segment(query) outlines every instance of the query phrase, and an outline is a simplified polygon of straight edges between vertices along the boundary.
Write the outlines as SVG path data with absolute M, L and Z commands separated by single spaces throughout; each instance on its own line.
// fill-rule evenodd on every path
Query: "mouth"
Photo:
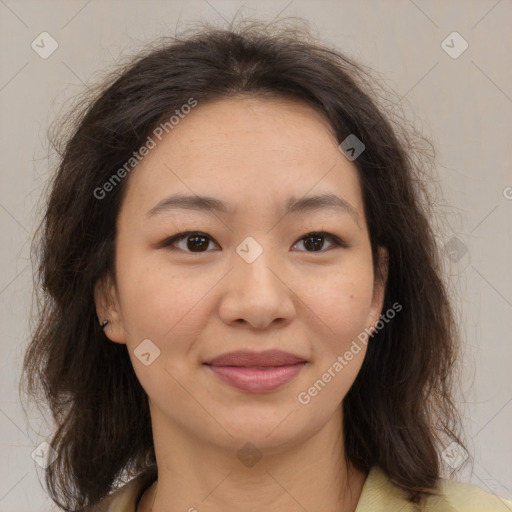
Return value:
M 216 376 L 229 385 L 240 390 L 252 393 L 260 393 L 271 392 L 283 386 L 294 378 L 307 363 L 304 362 L 291 365 L 287 365 L 274 367 L 248 367 L 226 366 L 219 366 L 207 365 Z
M 271 350 L 259 353 L 244 351 L 232 352 L 215 358 L 204 363 L 220 380 L 236 389 L 252 393 L 262 393 L 271 392 L 283 386 L 297 376 L 309 361 L 299 356 L 276 350 Z

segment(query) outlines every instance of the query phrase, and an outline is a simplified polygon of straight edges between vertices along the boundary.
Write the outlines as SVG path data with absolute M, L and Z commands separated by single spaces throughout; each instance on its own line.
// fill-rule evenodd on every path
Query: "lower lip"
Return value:
M 257 368 L 226 366 L 217 366 L 207 365 L 221 380 L 235 388 L 248 392 L 257 393 L 272 392 L 290 381 L 299 373 L 306 363 L 302 362 L 297 364 L 275 367 L 263 368 L 261 367 Z

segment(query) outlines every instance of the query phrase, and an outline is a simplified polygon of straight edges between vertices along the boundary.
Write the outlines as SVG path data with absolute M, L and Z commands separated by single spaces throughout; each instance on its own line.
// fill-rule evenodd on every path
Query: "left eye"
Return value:
M 302 238 L 296 243 L 303 243 L 306 248 L 312 249 L 305 252 L 326 252 L 320 250 L 323 245 L 323 240 L 328 240 L 336 247 L 347 247 L 346 244 L 337 237 L 331 234 L 324 232 L 314 232 L 306 235 Z
M 179 242 L 185 241 L 185 246 L 177 248 L 186 252 L 210 252 L 202 249 L 207 247 L 210 241 L 215 241 L 208 235 L 199 231 L 193 232 L 190 231 L 177 234 L 165 240 L 160 246 L 163 247 L 173 246 Z M 307 252 L 326 252 L 322 249 L 325 239 L 329 241 L 336 247 L 348 247 L 345 243 L 337 237 L 329 233 L 323 232 L 313 232 L 305 235 L 297 242 L 295 243 L 293 247 L 302 242 Z

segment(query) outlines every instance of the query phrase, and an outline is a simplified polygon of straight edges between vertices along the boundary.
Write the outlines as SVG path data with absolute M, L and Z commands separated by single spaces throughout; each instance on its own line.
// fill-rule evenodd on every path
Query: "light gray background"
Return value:
M 449 208 L 439 236 L 443 244 L 455 236 L 467 250 L 456 262 L 445 257 L 462 325 L 465 346 L 463 394 L 467 403 L 463 409 L 470 450 L 475 458 L 472 471 L 470 466 L 452 476 L 473 483 L 505 497 L 512 498 L 512 376 L 512 275 L 510 261 L 512 241 L 512 199 L 511 151 L 512 135 L 512 69 L 510 63 L 512 4 L 511 0 L 469 1 L 329 1 L 285 0 L 240 2 L 224 0 L 150 1 L 26 1 L 0 0 L 0 105 L 1 109 L 0 270 L 0 354 L 1 376 L 0 417 L 1 445 L 0 474 L 0 512 L 52 510 L 52 503 L 40 487 L 44 471 L 30 457 L 46 428 L 36 409 L 30 410 L 27 422 L 17 396 L 22 356 L 28 341 L 32 283 L 28 242 L 40 213 L 34 209 L 49 169 L 45 136 L 47 128 L 66 100 L 76 95 L 106 67 L 117 61 L 120 53 L 135 50 L 139 43 L 191 27 L 190 23 L 205 20 L 224 26 L 236 16 L 264 18 L 295 16 L 306 18 L 319 37 L 379 72 L 403 99 L 416 122 L 436 145 L 444 209 Z M 48 31 L 60 46 L 48 59 L 43 59 L 31 49 L 31 43 L 42 31 Z M 440 45 L 455 30 L 470 44 L 461 56 L 453 60 Z

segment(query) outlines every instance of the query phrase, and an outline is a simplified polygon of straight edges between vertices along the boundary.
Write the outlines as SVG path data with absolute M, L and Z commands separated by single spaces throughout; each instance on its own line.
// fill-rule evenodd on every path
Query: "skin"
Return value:
M 234 97 L 196 106 L 142 161 L 131 175 L 117 222 L 116 285 L 107 279 L 97 284 L 95 295 L 98 318 L 111 320 L 104 333 L 114 342 L 126 344 L 136 373 L 149 398 L 159 479 L 145 495 L 138 511 L 169 512 L 193 510 L 212 512 L 231 510 L 258 511 L 355 510 L 366 475 L 345 463 L 342 430 L 342 400 L 357 376 L 367 349 L 363 343 L 357 355 L 305 406 L 297 400 L 299 392 L 307 391 L 346 350 L 362 331 L 377 324 L 382 308 L 387 270 L 386 254 L 381 250 L 379 260 L 382 279 L 374 276 L 370 242 L 356 166 L 345 158 L 327 121 L 308 105 L 280 99 Z M 306 357 L 308 363 L 295 378 L 274 392 L 253 394 L 234 389 L 217 378 L 203 362 L 218 355 L 241 349 L 259 351 L 276 348 Z M 173 209 L 146 219 L 145 214 L 161 200 L 174 193 L 209 195 L 225 201 L 235 210 L 232 214 Z M 281 210 L 289 197 L 300 197 L 331 191 L 352 205 L 358 218 L 334 208 L 283 216 Z M 185 239 L 163 248 L 158 244 L 180 231 L 200 231 L 212 238 L 195 253 Z M 313 231 L 324 231 L 343 239 L 350 247 L 338 247 L 326 237 L 319 252 L 307 247 L 304 236 Z M 264 249 L 261 255 L 249 264 L 235 250 L 250 235 Z M 133 352 L 147 338 L 160 350 L 160 356 L 146 367 Z M 250 467 L 242 463 L 236 453 L 249 441 L 261 459 Z

